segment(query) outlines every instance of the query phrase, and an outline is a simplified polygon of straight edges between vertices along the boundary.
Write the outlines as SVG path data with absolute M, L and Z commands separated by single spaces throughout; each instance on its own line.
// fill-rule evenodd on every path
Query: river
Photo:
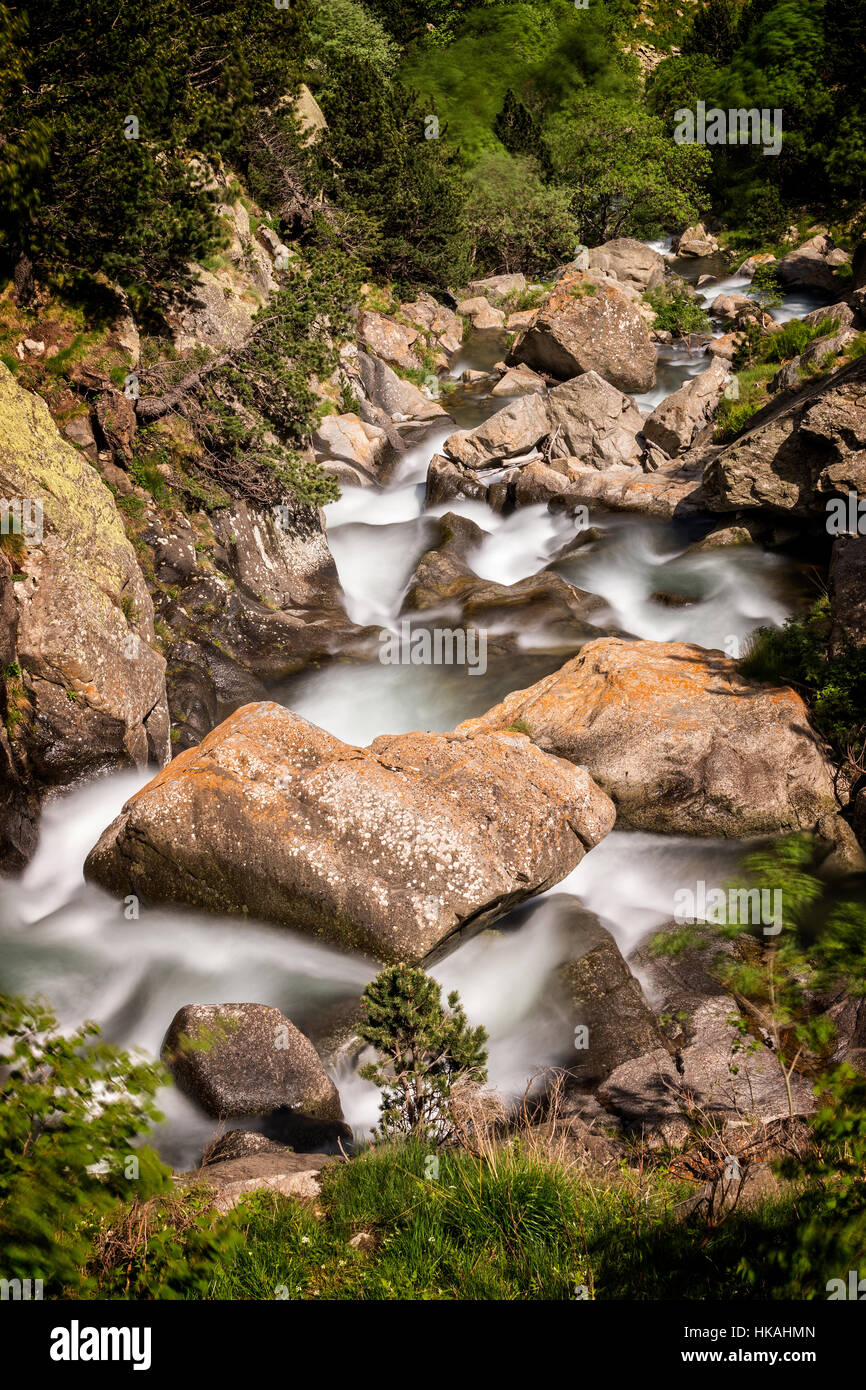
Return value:
M 374 962 L 317 945 L 298 933 L 243 921 L 204 918 L 183 910 L 142 909 L 139 920 L 126 920 L 123 906 L 82 880 L 82 862 L 99 835 L 146 776 L 124 772 L 77 788 L 45 807 L 38 853 L 21 876 L 4 882 L 0 910 L 4 989 L 44 997 L 66 1029 L 93 1018 L 113 1042 L 156 1054 L 175 1011 L 185 1004 L 253 1001 L 277 1006 L 316 1041 L 328 1036 L 338 1009 L 353 1000 L 376 970 Z M 478 576 L 511 584 L 553 564 L 565 580 L 604 599 L 606 607 L 592 622 L 640 638 L 721 646 L 732 637 L 743 643 L 758 624 L 780 624 L 810 597 L 809 575 L 793 560 L 758 548 L 695 552 L 691 546 L 709 527 L 709 519 L 688 525 L 597 511 L 589 517 L 601 536 L 565 560 L 554 561 L 574 533 L 575 521 L 536 505 L 502 518 L 480 503 L 455 501 L 425 510 L 424 487 L 429 460 L 451 431 L 476 425 L 506 402 L 460 384 L 443 398 L 456 423 L 435 426 L 403 455 L 387 489 L 349 489 L 326 510 L 329 540 L 353 620 L 393 630 L 400 620 L 403 597 L 418 559 L 436 541 L 437 517 L 450 510 L 471 518 L 488 533 L 470 560 Z M 562 895 L 575 895 L 608 926 L 625 952 L 672 915 L 675 887 L 704 879 L 709 886 L 723 883 L 735 867 L 741 844 L 615 831 L 586 857 L 566 881 L 476 938 L 460 944 L 431 971 L 445 987 L 459 989 L 471 1022 L 484 1024 L 490 1036 L 490 1082 L 506 1095 L 521 1094 L 527 1079 L 543 1067 L 567 1061 L 572 1025 L 550 1013 L 547 987 L 551 972 L 568 952 Z M 521 629 L 519 613 L 513 618 L 517 650 L 491 661 L 483 677 L 458 667 L 336 662 L 304 672 L 274 692 L 274 698 L 348 742 L 365 744 L 380 734 L 420 729 L 443 730 L 484 711 L 510 690 L 529 685 L 573 655 L 543 631 Z M 173 1088 L 160 1097 L 167 1120 L 156 1135 L 161 1154 L 176 1167 L 192 1167 L 216 1126 Z M 376 1119 L 377 1091 L 357 1078 L 355 1061 L 347 1058 L 333 1068 L 347 1120 L 361 1139 Z M 656 389 L 637 399 L 644 413 L 709 363 L 704 355 L 662 348 Z M 505 350 L 499 334 L 471 334 L 450 369 L 455 382 L 467 367 L 487 371 Z M 805 295 L 791 295 L 775 314 L 782 321 L 816 306 Z M 743 291 L 748 283 L 729 276 L 711 292 Z M 675 266 L 689 280 L 708 271 L 699 262 Z M 658 602 L 658 593 L 688 599 L 683 605 Z

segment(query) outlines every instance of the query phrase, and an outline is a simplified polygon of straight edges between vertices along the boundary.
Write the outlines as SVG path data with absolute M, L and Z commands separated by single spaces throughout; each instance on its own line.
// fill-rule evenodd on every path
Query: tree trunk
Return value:
M 27 252 L 21 250 L 16 259 L 13 274 L 14 293 L 17 304 L 22 308 L 31 308 L 36 300 L 36 289 L 33 263 Z

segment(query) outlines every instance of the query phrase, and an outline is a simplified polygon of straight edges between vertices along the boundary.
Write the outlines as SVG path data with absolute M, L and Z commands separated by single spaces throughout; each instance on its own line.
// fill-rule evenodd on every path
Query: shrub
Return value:
M 470 1027 L 455 991 L 448 996 L 448 1010 L 443 1009 L 439 986 L 424 971 L 399 963 L 383 970 L 367 987 L 362 997 L 363 1021 L 358 1032 L 362 1040 L 378 1052 L 378 1060 L 364 1066 L 359 1074 L 382 1089 L 379 1132 L 384 1138 L 407 1133 L 419 1138 L 441 1142 L 452 1134 L 451 1091 L 456 1081 L 482 1083 L 486 1078 L 486 1030 Z
M 691 333 L 711 333 L 711 324 L 708 316 L 701 306 L 691 295 L 683 284 L 673 283 L 669 285 L 661 285 L 645 294 L 643 299 L 656 313 L 655 327 L 681 337 Z

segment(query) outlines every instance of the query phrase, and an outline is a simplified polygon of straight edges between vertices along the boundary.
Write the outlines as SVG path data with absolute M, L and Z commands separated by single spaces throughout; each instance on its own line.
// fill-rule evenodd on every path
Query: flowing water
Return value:
M 123 773 L 75 788 L 45 808 L 39 852 L 20 878 L 4 881 L 0 912 L 4 989 L 44 997 L 67 1028 L 93 1017 L 112 1041 L 156 1054 L 173 1014 L 184 1004 L 253 1001 L 277 1006 L 317 1042 L 332 1035 L 334 1021 L 376 971 L 375 962 L 320 946 L 299 934 L 247 921 L 204 918 L 188 911 L 143 909 L 139 920 L 126 920 L 123 905 L 82 880 L 85 854 L 145 775 Z M 602 597 L 605 607 L 591 619 L 601 633 L 613 629 L 640 638 L 718 646 L 744 641 L 760 623 L 781 623 L 807 596 L 807 580 L 792 561 L 758 550 L 696 550 L 710 520 L 683 525 L 600 511 L 589 519 L 601 534 L 564 560 L 556 558 L 575 534 L 575 523 L 538 505 L 501 518 L 481 503 L 460 501 L 425 510 L 424 487 L 428 462 L 454 427 L 471 428 L 505 404 L 477 389 L 459 387 L 444 398 L 454 420 L 435 426 L 403 455 L 387 489 L 348 489 L 327 511 L 328 535 L 352 619 L 393 631 L 400 620 L 406 589 L 419 557 L 436 542 L 438 517 L 450 510 L 470 518 L 488 534 L 468 560 L 479 578 L 510 584 L 551 567 L 576 587 Z M 567 1058 L 572 1028 L 549 1005 L 549 975 L 568 954 L 567 905 L 576 898 L 602 918 L 625 952 L 672 915 L 675 887 L 704 879 L 710 887 L 726 882 L 743 847 L 736 844 L 615 831 L 561 884 L 478 937 L 461 943 L 431 971 L 447 989 L 459 989 L 471 1021 L 485 1024 L 490 1036 L 490 1080 L 505 1094 L 521 1094 L 530 1075 Z M 519 612 L 513 619 L 515 650 L 490 660 L 483 676 L 460 667 L 336 662 L 301 674 L 274 693 L 281 702 L 349 743 L 366 744 L 379 734 L 448 729 L 556 668 L 576 650 L 553 649 L 544 634 L 522 627 Z M 161 1098 L 167 1119 L 156 1139 L 165 1158 L 177 1166 L 193 1165 L 215 1126 L 172 1089 Z M 345 1057 L 334 1069 L 347 1120 L 361 1137 L 376 1119 L 377 1092 L 357 1077 L 355 1060 Z M 658 387 L 638 399 L 645 412 L 707 364 L 707 358 L 672 348 L 660 354 Z M 450 369 L 455 380 L 467 366 L 487 371 L 504 354 L 501 334 L 472 334 Z M 782 312 L 803 312 L 800 298 L 787 300 Z M 697 263 L 682 263 L 690 279 Z

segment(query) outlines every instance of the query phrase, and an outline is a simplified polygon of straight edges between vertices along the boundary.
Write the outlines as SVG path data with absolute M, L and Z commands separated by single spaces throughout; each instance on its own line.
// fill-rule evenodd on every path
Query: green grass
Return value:
M 741 370 L 736 376 L 740 395 L 736 398 L 723 397 L 716 418 L 715 438 L 717 442 L 726 442 L 733 439 L 746 427 L 753 416 L 768 402 L 768 384 L 776 374 L 776 366 L 771 364 L 761 364 Z
M 778 1200 L 738 1212 L 711 1231 L 700 1217 L 684 1218 L 682 1202 L 697 1188 L 671 1179 L 665 1172 L 614 1174 L 608 1181 L 594 1181 L 515 1143 L 479 1158 L 462 1151 L 439 1152 L 437 1172 L 431 1151 L 410 1143 L 378 1147 L 326 1171 L 318 1203 L 297 1202 L 271 1194 L 258 1194 L 241 1208 L 243 1243 L 205 1294 L 206 1298 L 234 1300 L 312 1299 L 366 1301 L 395 1300 L 527 1300 L 703 1298 L 755 1298 L 769 1295 L 771 1276 L 765 1274 L 759 1251 L 784 1248 L 795 1237 L 797 1213 L 793 1199 Z M 368 1248 L 355 1249 L 349 1241 L 362 1232 Z M 744 1250 L 756 1259 L 756 1266 L 743 1270 Z

